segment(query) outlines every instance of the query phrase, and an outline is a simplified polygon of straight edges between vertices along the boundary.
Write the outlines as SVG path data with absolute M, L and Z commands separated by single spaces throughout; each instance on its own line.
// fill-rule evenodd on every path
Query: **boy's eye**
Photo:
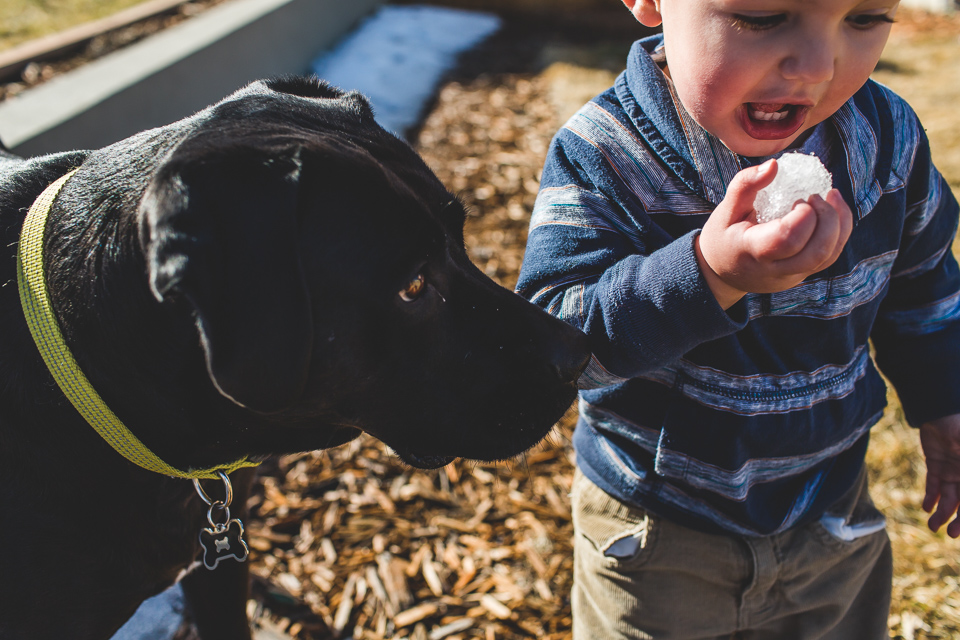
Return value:
M 755 16 L 740 14 L 733 14 L 733 24 L 736 28 L 754 31 L 761 31 L 773 28 L 783 23 L 786 19 L 786 14 L 761 15 Z
M 858 30 L 866 30 L 885 23 L 890 25 L 896 21 L 887 14 L 857 14 L 847 18 L 848 23 Z

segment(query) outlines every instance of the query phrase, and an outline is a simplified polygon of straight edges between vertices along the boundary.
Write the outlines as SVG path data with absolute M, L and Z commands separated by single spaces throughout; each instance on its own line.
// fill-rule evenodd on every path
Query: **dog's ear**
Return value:
M 178 292 L 193 305 L 209 375 L 220 392 L 242 406 L 264 412 L 282 409 L 301 396 L 306 385 L 312 349 L 313 335 L 309 294 L 297 250 L 297 198 L 301 164 L 296 150 L 279 157 L 247 148 L 191 160 L 170 160 L 157 172 L 140 205 L 140 237 L 148 268 L 150 286 L 158 301 Z

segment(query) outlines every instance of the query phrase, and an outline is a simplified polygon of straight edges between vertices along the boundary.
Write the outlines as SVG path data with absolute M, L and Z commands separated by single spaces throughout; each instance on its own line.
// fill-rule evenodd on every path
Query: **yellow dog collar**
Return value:
M 169 476 L 194 479 L 223 477 L 218 472 L 229 473 L 239 468 L 258 465 L 245 458 L 229 464 L 207 469 L 182 471 L 167 464 L 147 448 L 117 417 L 105 404 L 80 369 L 65 342 L 54 314 L 47 291 L 43 263 L 43 245 L 46 220 L 53 203 L 63 186 L 76 171 L 75 169 L 47 187 L 34 203 L 26 216 L 19 244 L 17 271 L 20 299 L 29 329 L 47 367 L 63 392 L 81 415 L 111 447 L 127 459 L 145 469 Z

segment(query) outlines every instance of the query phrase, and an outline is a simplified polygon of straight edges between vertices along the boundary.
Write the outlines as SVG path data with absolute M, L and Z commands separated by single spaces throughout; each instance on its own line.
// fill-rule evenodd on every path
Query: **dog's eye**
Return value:
M 402 300 L 406 302 L 411 302 L 420 297 L 426 288 L 426 282 L 424 276 L 421 274 L 417 274 L 399 293 Z

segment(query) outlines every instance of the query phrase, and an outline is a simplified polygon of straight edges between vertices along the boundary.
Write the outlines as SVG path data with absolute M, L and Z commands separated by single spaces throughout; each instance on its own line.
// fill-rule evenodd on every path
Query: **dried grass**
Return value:
M 0 50 L 10 48 L 26 41 L 54 33 L 81 24 L 100 19 L 136 5 L 145 0 L 4 0 L 0 5 Z
M 906 425 L 896 395 L 891 391 L 889 407 L 880 423 L 874 427 L 867 459 L 874 501 L 888 519 L 888 529 L 894 552 L 894 576 L 890 624 L 891 634 L 898 638 L 960 638 L 960 564 L 957 558 L 958 543 L 943 532 L 933 533 L 926 526 L 926 515 L 920 507 L 924 493 L 925 468 L 917 431 Z
M 16 96 L 55 77 L 95 60 L 199 14 L 227 0 L 193 0 L 180 5 L 174 10 L 150 17 L 98 35 L 75 51 L 71 49 L 63 54 L 47 60 L 30 62 L 20 73 L 20 78 L 4 77 L 0 85 L 0 101 Z M 0 5 L 0 50 L 40 36 L 83 24 L 138 4 L 144 0 L 117 0 L 102 3 L 89 0 L 1 0 Z M 23 6 L 29 6 L 16 20 L 7 20 Z M 18 26 L 25 20 L 30 24 Z

